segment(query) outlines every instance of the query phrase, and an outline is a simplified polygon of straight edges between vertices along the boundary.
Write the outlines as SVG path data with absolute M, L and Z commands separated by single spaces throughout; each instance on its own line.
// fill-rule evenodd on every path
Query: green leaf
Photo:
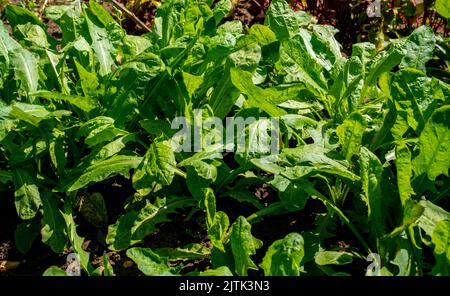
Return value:
M 215 23 L 218 25 L 222 19 L 230 13 L 232 12 L 233 8 L 233 4 L 231 0 L 219 0 L 215 5 L 213 9 Z
M 31 248 L 33 243 L 39 234 L 40 226 L 39 219 L 33 218 L 35 219 L 26 220 L 22 221 L 17 227 L 15 233 L 15 244 L 17 249 L 23 254 L 27 253 Z
M 42 241 L 51 247 L 52 250 L 56 253 L 62 253 L 67 245 L 67 232 L 64 218 L 61 212 L 58 207 L 58 203 L 56 199 L 51 196 L 52 195 L 47 194 L 42 200 L 43 204 L 43 213 L 42 224 L 43 226 L 41 230 L 42 237 Z
M 172 248 L 159 248 L 154 250 L 154 253 L 158 255 L 163 258 L 167 258 L 170 261 L 179 261 L 194 260 L 207 258 L 210 254 L 210 250 L 206 247 L 200 244 L 189 244 L 184 247 Z
M 41 26 L 41 27 L 46 28 L 46 27 L 42 22 L 35 14 L 24 8 L 19 6 L 13 5 L 7 5 L 5 8 L 5 14 L 8 20 L 10 25 L 14 28 L 21 24 L 25 24 L 29 23 Z
M 250 73 L 237 68 L 231 68 L 231 79 L 233 83 L 240 91 L 248 96 L 249 103 L 249 107 L 257 107 L 266 112 L 273 117 L 277 117 L 286 114 L 286 112 L 276 106 L 276 103 L 282 103 L 277 99 L 281 99 L 273 95 L 269 97 L 265 96 L 266 92 L 262 89 L 254 85 L 252 81 L 252 76 Z
M 170 221 L 170 219 L 166 216 L 171 213 L 175 213 L 180 208 L 194 205 L 196 201 L 186 198 L 175 198 L 167 202 L 165 198 L 163 199 L 159 199 L 153 204 L 146 200 L 144 205 L 138 209 L 132 209 L 118 219 L 116 223 L 109 226 L 106 241 L 111 250 L 121 250 L 126 248 L 141 241 L 148 235 L 156 231 L 159 223 Z
M 166 47 L 169 43 L 175 27 L 179 21 L 181 12 L 185 6 L 185 2 L 181 0 L 169 0 L 163 2 L 161 6 L 157 10 L 155 18 L 155 29 L 156 33 L 160 36 L 161 40 L 161 48 Z
M 75 95 L 70 95 L 59 93 L 47 91 L 39 91 L 37 92 L 30 93 L 30 95 L 35 96 L 41 97 L 49 100 L 60 101 L 65 101 L 73 105 L 86 112 L 90 112 L 95 109 L 98 108 L 98 104 L 95 100 L 90 97 L 79 96 Z
M 299 30 L 299 23 L 295 13 L 286 0 L 275 0 L 271 2 L 266 14 L 265 23 L 276 35 L 279 40 L 287 39 L 297 34 Z
M 91 10 L 103 24 L 103 25 L 107 26 L 107 25 L 112 23 L 116 23 L 116 21 L 114 19 L 102 5 L 93 0 L 89 0 L 89 6 Z
M 99 65 L 99 72 L 100 76 L 104 76 L 112 72 L 112 68 L 115 64 L 113 56 L 115 55 L 116 50 L 108 38 L 108 34 L 107 30 L 99 25 L 94 18 L 94 16 L 88 11 L 86 11 L 86 21 L 92 48 L 97 58 L 97 61 Z
M 432 237 L 433 233 L 436 228 L 436 225 L 441 221 L 446 220 L 450 220 L 450 213 L 446 211 L 442 208 L 436 205 L 429 201 L 422 200 L 419 204 L 424 208 L 422 215 L 419 217 L 418 222 L 419 227 L 423 229 L 428 236 Z
M 67 272 L 63 270 L 59 267 L 55 266 L 50 266 L 52 267 L 47 268 L 43 274 L 43 276 L 68 276 Z
M 4 23 L 0 23 L 0 54 L 4 60 L 0 60 L 1 61 L 0 66 L 3 71 L 2 76 L 7 74 L 9 71 L 10 58 L 9 57 L 10 53 L 16 50 L 21 48 L 20 44 L 11 37 L 10 37 L 9 33 L 3 24 Z
M 142 161 L 142 157 L 121 155 L 117 155 L 105 160 L 99 161 L 88 167 L 79 167 L 70 172 L 66 177 L 61 180 L 56 189 L 61 192 L 69 192 L 83 188 L 94 182 L 100 182 L 113 176 L 120 174 L 120 175 L 129 176 L 129 171 L 132 169 L 136 169 Z
M 252 260 L 249 256 L 256 254 L 256 250 L 262 247 L 262 242 L 251 235 L 251 226 L 243 216 L 239 216 L 232 226 L 231 229 L 230 241 L 235 263 L 235 271 L 238 275 L 242 276 L 246 276 L 248 269 L 258 270 L 257 266 Z
M 450 220 L 444 220 L 437 223 L 432 235 L 432 242 L 434 245 L 434 253 L 436 261 L 436 264 L 433 269 L 433 275 L 450 275 Z
M 15 35 L 18 39 L 26 41 L 26 44 L 28 44 L 32 46 L 37 46 L 43 48 L 48 48 L 50 45 L 47 39 L 47 35 L 43 28 L 37 25 L 33 25 L 33 24 L 28 23 L 23 25 L 18 25 L 15 29 Z
M 83 248 L 84 242 L 84 238 L 79 236 L 76 229 L 77 226 L 74 220 L 72 209 L 72 205 L 68 198 L 64 202 L 64 208 L 63 215 L 67 229 L 67 232 L 70 244 L 71 244 L 74 251 L 79 257 L 81 267 L 86 271 L 89 276 L 93 273 L 94 269 L 90 262 L 90 256 L 89 252 L 85 251 Z
M 450 5 L 448 1 L 446 0 L 436 0 L 435 5 L 436 6 L 434 6 L 437 12 L 442 16 L 447 19 L 450 19 Z
M 405 68 L 414 68 L 419 69 L 425 72 L 425 65 L 433 56 L 436 40 L 433 30 L 427 26 L 421 26 L 413 31 L 408 37 L 406 43 L 406 48 L 407 52 L 399 66 Z
M 319 265 L 343 265 L 351 263 L 353 261 L 352 254 L 348 253 L 349 252 L 328 251 L 320 251 L 315 254 L 315 263 Z
M 445 254 L 450 263 L 450 221 L 448 220 L 442 220 L 437 223 L 435 228 L 431 236 L 433 244 L 435 245 L 434 252 L 436 254 Z
M 232 272 L 230 270 L 227 266 L 221 266 L 215 269 L 208 269 L 202 272 L 193 272 L 192 274 L 188 274 L 188 275 L 201 276 L 233 276 Z
M 255 37 L 260 45 L 264 46 L 276 41 L 276 36 L 274 32 L 268 27 L 260 24 L 255 24 L 249 29 L 249 34 Z
M 333 159 L 326 154 L 330 152 L 330 150 L 314 144 L 310 144 L 308 145 L 304 145 L 294 148 L 285 148 L 278 154 L 252 159 L 251 162 L 261 169 L 273 174 L 279 174 L 291 180 L 295 180 L 309 176 L 317 172 L 321 172 L 333 174 L 354 181 L 360 178 L 356 175 L 348 170 L 348 163 L 339 159 Z
M 84 17 L 81 17 L 81 11 L 78 5 L 52 5 L 45 8 L 45 13 L 47 17 L 55 22 L 60 28 L 62 32 L 62 45 L 66 45 L 80 37 L 80 34 L 85 24 L 85 20 Z
M 147 195 L 156 185 L 162 186 L 171 184 L 175 174 L 176 161 L 173 150 L 169 143 L 166 141 L 156 141 L 151 144 L 142 161 L 133 176 L 133 187 L 142 195 Z
M 292 181 L 279 175 L 275 175 L 274 179 L 269 183 L 278 189 L 278 194 L 280 198 L 287 210 L 292 211 L 296 211 L 300 210 L 304 208 L 310 196 L 309 194 L 302 190 L 302 182 Z
M 130 248 L 126 253 L 129 258 L 135 262 L 140 270 L 147 276 L 169 276 L 173 274 L 166 261 L 157 254 L 152 251 L 151 249 L 147 248 Z
M 31 219 L 35 216 L 38 210 L 42 203 L 41 198 L 38 187 L 34 178 L 30 173 L 28 169 L 14 169 L 13 172 L 14 176 L 15 198 L 15 203 L 18 214 L 20 218 L 24 220 Z
M 20 82 L 20 85 L 23 90 L 27 92 L 33 92 L 37 90 L 38 86 L 39 77 L 38 70 L 38 65 L 36 60 L 32 54 L 28 51 L 22 48 L 19 48 L 11 52 L 11 64 L 14 70 L 15 79 Z
M 77 198 L 75 206 L 81 213 L 84 219 L 89 223 L 94 226 L 98 228 L 102 228 L 107 224 L 108 218 L 106 204 L 102 194 L 97 192 L 90 194 L 79 194 Z
M 399 142 L 396 147 L 396 158 L 397 180 L 397 184 L 402 205 L 405 206 L 408 200 L 410 200 L 411 195 L 415 194 L 413 189 L 411 185 L 412 172 L 411 157 L 411 153 L 407 145 L 403 142 Z
M 285 79 L 285 83 L 298 82 L 303 83 L 307 88 L 309 90 L 318 94 L 326 93 L 327 83 L 322 73 L 323 68 L 312 55 L 308 51 L 307 45 L 301 36 L 296 36 L 280 43 L 280 64 L 286 72 L 288 74 Z
M 382 73 L 387 72 L 391 70 L 401 62 L 403 58 L 406 54 L 405 42 L 396 42 L 390 45 L 389 50 L 379 52 L 373 59 L 372 63 L 368 69 L 368 73 L 364 82 L 361 100 L 365 98 L 365 90 L 369 87 L 375 85 Z
M 106 276 L 115 276 L 114 270 L 108 258 L 108 257 L 107 253 L 104 253 L 103 256 L 103 260 L 102 264 L 104 269 L 103 271 L 103 275 Z
M 363 136 L 365 131 L 366 125 L 366 121 L 360 113 L 356 112 L 350 115 L 343 123 L 336 128 L 336 132 L 339 137 L 339 140 L 342 146 L 342 153 L 345 157 L 347 161 L 350 161 L 352 156 L 359 152 Z
M 420 153 L 412 160 L 413 169 L 415 173 L 415 179 L 425 173 L 429 180 L 434 181 L 436 177 L 442 174 L 448 177 L 448 175 L 450 164 L 450 106 L 445 106 L 436 110 L 425 125 L 424 129 L 420 135 L 418 144 Z
M 304 243 L 303 237 L 297 233 L 290 233 L 283 239 L 275 241 L 268 249 L 260 266 L 263 268 L 265 276 L 300 276 L 300 264 L 305 254 Z
M 411 69 L 405 69 L 396 73 L 393 78 L 391 84 L 391 94 L 394 100 L 397 116 L 396 121 L 392 129 L 394 138 L 402 138 L 408 130 L 409 127 L 416 131 L 417 135 L 421 133 L 426 123 L 438 105 L 439 99 L 443 100 L 444 96 L 441 89 L 434 79 L 424 76 L 422 71 Z
M 228 229 L 230 222 L 229 224 L 229 219 L 225 212 L 220 211 L 215 214 L 213 223 L 212 224 L 208 229 L 208 236 L 211 242 L 212 246 L 213 246 L 223 252 L 225 252 L 224 242 L 225 242 Z
M 381 190 L 382 174 L 383 169 L 380 161 L 377 156 L 363 146 L 360 153 L 360 172 L 363 195 L 361 196 L 367 205 L 369 221 L 373 231 L 373 234 L 378 238 L 382 236 L 385 232 L 384 219 L 382 203 L 382 192 Z
M 132 142 L 136 140 L 136 134 L 130 134 L 120 137 L 113 141 L 107 144 L 102 147 L 97 151 L 93 151 L 93 153 L 89 156 L 90 164 L 94 164 L 94 163 L 111 157 L 123 150 L 128 142 Z

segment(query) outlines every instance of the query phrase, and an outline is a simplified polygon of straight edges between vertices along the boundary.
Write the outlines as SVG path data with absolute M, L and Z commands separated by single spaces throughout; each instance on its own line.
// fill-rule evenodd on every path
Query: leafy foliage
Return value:
M 141 36 L 130 35 L 94 0 L 90 4 L 49 6 L 44 13 L 62 29 L 62 39 L 56 39 L 46 33 L 46 27 L 38 17 L 28 10 L 12 5 L 6 6 L 6 16 L 13 29 L 11 37 L 4 25 L 0 25 L 0 191 L 12 194 L 21 223 L 16 228 L 16 246 L 22 252 L 32 250 L 33 241 L 39 239 L 58 254 L 70 249 L 77 254 L 86 275 L 112 275 L 116 272 L 105 254 L 102 258 L 102 269 L 95 268 L 78 225 L 83 220 L 99 232 L 100 243 L 111 251 L 123 251 L 145 275 L 173 275 L 186 273 L 185 267 L 194 260 L 202 260 L 208 267 L 188 271 L 193 275 L 342 275 L 355 272 L 366 273 L 361 267 L 370 253 L 379 253 L 381 261 L 380 275 L 450 275 L 448 234 L 450 214 L 448 210 L 450 153 L 450 87 L 440 76 L 430 76 L 429 61 L 440 57 L 438 39 L 427 26 L 419 27 L 409 37 L 390 40 L 381 51 L 370 43 L 354 43 L 351 56 L 344 57 L 332 27 L 317 24 L 306 12 L 294 12 L 284 0 L 272 0 L 265 23 L 248 27 L 237 21 L 222 21 L 231 4 L 226 1 L 164 0 L 157 11 L 152 32 Z M 189 143 L 190 148 L 203 147 L 199 152 L 178 151 L 175 144 L 181 140 L 170 124 L 180 116 L 192 125 L 199 109 L 201 118 L 255 118 L 253 122 L 229 142 L 247 138 L 246 149 L 222 153 L 224 145 L 208 145 L 206 138 L 224 132 L 214 125 L 203 126 L 201 143 Z M 152 237 L 168 231 L 165 227 L 182 219 L 183 223 L 190 223 L 201 215 L 202 238 L 185 245 L 155 246 Z M 305 213 L 316 222 L 304 222 L 297 232 L 287 233 L 285 229 L 277 229 L 276 238 L 260 240 L 254 230 L 264 221 L 288 214 L 303 217 Z M 279 120 L 280 132 L 275 139 L 280 149 L 275 153 L 265 150 L 251 151 L 271 136 L 257 132 L 268 128 L 268 118 Z M 233 200 L 254 210 L 245 218 L 239 207 L 234 211 L 222 206 Z M 255 197 L 254 187 L 267 189 L 272 198 L 262 201 Z M 338 248 L 342 227 L 350 238 L 351 247 Z M 44 275 L 62 275 L 64 271 L 52 265 Z

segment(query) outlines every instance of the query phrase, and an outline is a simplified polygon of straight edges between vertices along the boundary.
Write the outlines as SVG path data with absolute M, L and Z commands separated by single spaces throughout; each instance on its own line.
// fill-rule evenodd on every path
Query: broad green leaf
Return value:
M 300 265 L 305 253 L 303 237 L 297 233 L 290 233 L 283 239 L 275 241 L 268 249 L 260 266 L 262 267 L 266 276 L 300 276 Z
M 87 97 L 91 102 L 90 102 L 89 107 L 90 105 L 94 105 L 97 103 L 89 97 L 96 94 L 99 84 L 97 76 L 95 72 L 90 72 L 85 69 L 76 59 L 75 61 L 75 65 L 78 73 L 79 79 L 84 95 L 85 101 Z M 80 109 L 84 110 L 83 108 Z
M 326 93 L 327 83 L 322 73 L 323 68 L 309 52 L 308 54 L 307 44 L 305 44 L 304 39 L 300 36 L 296 36 L 292 38 L 281 42 L 280 49 L 280 64 L 286 72 L 288 74 L 285 79 L 285 82 L 289 83 L 296 82 L 301 82 L 311 91 L 318 94 Z
M 330 150 L 317 145 L 311 144 L 309 145 L 304 145 L 294 148 L 286 148 L 282 150 L 280 154 L 271 155 L 263 157 L 252 159 L 251 162 L 258 167 L 270 173 L 281 175 L 291 180 L 299 179 L 310 175 L 317 172 L 323 172 L 338 175 L 344 178 L 354 181 L 360 178 L 356 175 L 348 170 L 348 165 L 345 161 L 327 156 Z
M 114 270 L 109 260 L 107 253 L 104 253 L 103 256 L 103 260 L 102 264 L 104 269 L 103 271 L 103 275 L 106 276 L 115 276 Z
M 152 251 L 151 249 L 147 248 L 136 248 L 138 247 L 129 249 L 126 253 L 129 258 L 135 262 L 140 270 L 147 276 L 168 276 L 173 275 L 172 271 L 167 262 L 157 254 Z
M 223 252 L 225 252 L 224 244 L 229 225 L 229 219 L 225 212 L 220 211 L 215 213 L 217 214 L 214 216 L 214 220 L 212 224 L 208 229 L 208 236 L 213 246 Z
M 251 235 L 251 226 L 243 216 L 239 216 L 233 224 L 231 228 L 231 233 L 230 240 L 232 252 L 234 257 L 235 265 L 235 271 L 237 275 L 243 276 L 247 276 L 247 270 L 250 269 L 258 270 L 257 266 L 252 260 L 249 256 L 256 254 L 256 250 L 262 247 L 262 242 Z
M 168 45 L 174 31 L 174 27 L 176 26 L 179 21 L 181 12 L 185 6 L 185 2 L 181 0 L 167 0 L 169 1 L 164 1 L 157 11 L 155 17 L 155 30 L 156 34 L 160 36 L 161 40 L 161 48 L 165 47 Z
M 20 44 L 12 38 L 9 34 L 9 33 L 3 24 L 4 23 L 0 23 L 0 54 L 2 57 L 1 61 L 0 66 L 3 72 L 4 71 L 1 76 L 7 75 L 7 74 L 9 70 L 10 59 L 9 57 L 10 53 L 16 50 L 21 48 Z
M 276 41 L 277 39 L 276 35 L 275 34 L 269 27 L 259 24 L 255 24 L 250 28 L 249 33 L 250 35 L 255 36 L 255 37 L 258 41 L 258 43 L 262 46 L 264 46 Z
M 43 48 L 48 48 L 50 45 L 47 39 L 47 35 L 43 28 L 37 25 L 33 25 L 33 24 L 28 23 L 26 24 L 17 26 L 15 31 L 15 35 L 18 39 L 26 41 L 29 45 L 33 46 L 37 46 Z
M 179 261 L 194 260 L 207 258 L 210 254 L 210 250 L 206 247 L 200 244 L 189 244 L 184 247 L 172 248 L 163 248 L 155 249 L 154 252 L 162 258 L 166 258 L 170 261 Z
M 42 241 L 48 245 L 56 253 L 62 253 L 67 245 L 67 232 L 64 218 L 61 212 L 58 207 L 58 203 L 56 199 L 51 195 L 47 194 L 42 199 L 43 207 L 42 230 L 41 228 Z
M 91 41 L 91 45 L 96 57 L 99 64 L 99 72 L 100 76 L 105 76 L 112 72 L 112 68 L 115 64 L 113 56 L 115 55 L 116 50 L 108 38 L 108 34 L 106 29 L 100 26 L 95 20 L 93 15 L 88 11 L 86 11 L 86 21 Z
M 40 225 L 39 220 L 35 217 L 34 219 L 26 220 L 22 221 L 17 227 L 15 233 L 15 243 L 17 250 L 23 254 L 27 253 L 31 248 L 35 240 L 39 234 L 40 229 Z
M 435 4 L 435 8 L 438 13 L 442 16 L 447 19 L 450 19 L 450 5 L 448 1 L 446 0 L 436 0 Z
M 108 219 L 106 204 L 102 194 L 97 192 L 90 194 L 79 194 L 75 203 L 75 206 L 82 215 L 85 220 L 92 225 L 100 229 L 105 226 L 106 226 Z
M 310 195 L 303 190 L 302 189 L 302 182 L 292 181 L 279 175 L 275 175 L 274 179 L 269 183 L 278 189 L 278 194 L 280 199 L 283 203 L 287 210 L 292 211 L 296 211 L 300 210 L 304 208 L 308 199 L 309 199 Z
M 233 4 L 231 0 L 219 0 L 215 5 L 213 9 L 215 23 L 218 25 L 222 19 L 230 13 L 232 12 L 233 8 Z
M 175 198 L 167 202 L 166 199 L 159 199 L 153 204 L 147 200 L 141 208 L 137 209 L 132 209 L 120 217 L 115 224 L 110 225 L 108 228 L 108 234 L 106 238 L 106 242 L 111 250 L 121 250 L 126 248 L 141 241 L 148 235 L 156 231 L 159 223 L 171 221 L 167 216 L 169 213 L 174 213 L 180 208 L 194 205 L 196 201 L 186 198 Z
M 275 94 L 270 97 L 265 96 L 267 93 L 262 89 L 254 85 L 252 81 L 252 75 L 248 72 L 241 70 L 237 68 L 233 68 L 231 71 L 231 79 L 233 83 L 240 91 L 248 96 L 249 103 L 249 107 L 257 107 L 266 112 L 271 116 L 276 117 L 286 114 L 286 112 L 275 105 L 282 102 L 278 101 L 280 98 L 274 96 Z
M 55 22 L 60 28 L 62 32 L 62 44 L 66 45 L 74 41 L 79 37 L 85 23 L 85 19 L 81 15 L 81 11 L 77 5 L 51 5 L 46 8 L 45 11 L 46 16 Z
M 391 82 L 391 94 L 394 100 L 397 114 L 396 122 L 392 129 L 393 136 L 396 138 L 402 138 L 410 126 L 417 134 L 420 134 L 428 120 L 437 106 L 440 100 L 443 100 L 444 96 L 436 80 L 424 76 L 422 71 L 411 69 L 405 69 L 396 73 Z
M 19 82 L 22 89 L 27 92 L 33 92 L 37 90 L 38 86 L 39 77 L 38 70 L 38 65 L 37 61 L 33 55 L 29 51 L 22 48 L 19 48 L 11 52 L 11 65 L 14 70 L 15 79 Z
M 120 175 L 129 176 L 130 169 L 136 169 L 142 161 L 142 157 L 121 155 L 116 155 L 108 159 L 97 162 L 88 167 L 80 167 L 75 169 L 68 173 L 66 177 L 61 180 L 56 189 L 62 192 L 68 192 L 83 188 L 94 182 L 100 182 L 111 177 L 120 174 Z
M 153 46 L 152 41 L 144 36 L 143 36 L 126 35 L 123 40 L 123 48 L 124 54 L 126 54 L 130 56 L 130 58 L 134 58 L 136 56 L 142 53 L 148 49 Z
M 18 214 L 21 219 L 25 220 L 33 218 L 36 214 L 39 208 L 42 204 L 42 202 L 38 187 L 35 179 L 30 172 L 34 171 L 29 169 L 15 169 L 13 170 L 15 193 L 15 203 L 16 209 Z
M 94 163 L 108 158 L 113 156 L 117 154 L 125 148 L 127 143 L 135 141 L 137 135 L 133 134 L 129 134 L 124 136 L 123 136 L 116 139 L 100 148 L 101 149 L 97 151 L 93 151 L 93 153 L 89 156 L 90 164 L 94 164 Z
M 270 3 L 269 8 L 266 14 L 265 23 L 276 35 L 279 40 L 287 39 L 297 34 L 299 30 L 299 23 L 294 11 L 289 5 L 288 1 L 284 0 L 275 0 Z
M 133 186 L 140 194 L 145 195 L 149 193 L 152 189 L 156 189 L 155 186 L 162 186 L 171 184 L 175 174 L 176 161 L 175 158 L 174 153 L 170 145 L 167 141 L 154 141 L 151 145 L 133 176 Z
M 403 58 L 406 54 L 405 42 L 394 42 L 396 43 L 391 44 L 388 50 L 379 52 L 373 59 L 372 63 L 368 69 L 368 73 L 364 82 L 363 90 L 361 95 L 364 96 L 360 99 L 362 100 L 366 94 L 366 89 L 371 86 L 374 86 L 382 73 L 387 72 L 391 70 L 401 62 Z
M 85 139 L 85 141 L 84 141 L 87 145 L 92 147 L 100 144 L 114 140 L 116 137 L 125 135 L 128 133 L 125 131 L 117 128 L 113 125 L 112 124 L 109 124 L 105 125 L 99 126 L 92 130 Z
M 215 269 L 208 269 L 202 272 L 197 273 L 193 273 L 192 275 L 201 276 L 233 276 L 232 272 L 230 270 L 227 266 L 221 266 Z
M 412 172 L 411 157 L 411 153 L 407 145 L 403 142 L 399 142 L 396 147 L 396 158 L 397 182 L 401 203 L 404 206 L 409 199 L 410 201 L 411 195 L 415 194 L 413 189 L 411 185 Z
M 90 97 L 71 95 L 47 91 L 40 91 L 36 92 L 30 93 L 30 95 L 36 96 L 51 100 L 58 101 L 65 101 L 73 105 L 86 112 L 90 112 L 96 108 L 98 108 L 98 104 L 95 100 Z
M 448 220 L 442 220 L 437 223 L 435 228 L 432 234 L 432 241 L 435 246 L 434 251 L 435 254 L 445 254 L 450 264 L 450 221 Z
M 221 118 L 225 117 L 229 113 L 239 96 L 239 91 L 235 88 L 239 88 L 233 79 L 233 71 L 237 69 L 240 71 L 248 71 L 253 72 L 256 68 L 261 58 L 261 49 L 257 44 L 252 43 L 229 55 L 223 74 L 223 75 L 211 94 L 210 103 L 215 115 Z M 245 76 L 246 81 L 244 83 L 252 84 L 251 74 L 249 79 Z
M 315 263 L 319 265 L 343 265 L 351 263 L 353 261 L 352 257 L 353 257 L 350 253 L 346 252 L 330 251 L 320 251 L 315 254 Z
M 434 230 L 436 229 L 436 225 L 441 221 L 446 220 L 450 220 L 450 213 L 446 211 L 442 208 L 436 205 L 429 201 L 421 200 L 420 204 L 424 209 L 422 214 L 418 220 L 419 227 L 423 229 L 428 236 L 432 237 Z
M 106 26 L 109 24 L 117 22 L 114 19 L 103 6 L 96 2 L 97 1 L 90 0 L 89 3 L 89 7 L 90 9 L 101 22 Z
M 20 24 L 25 24 L 29 23 L 41 26 L 41 27 L 46 28 L 46 27 L 42 22 L 35 14 L 24 8 L 20 6 L 12 5 L 7 5 L 5 8 L 5 14 L 8 20 L 10 25 L 14 28 Z
M 436 263 L 432 271 L 434 275 L 450 275 L 450 220 L 444 220 L 437 223 L 432 235 L 432 242 L 434 245 L 434 252 Z
M 356 112 L 350 115 L 343 123 L 336 128 L 336 132 L 339 137 L 339 140 L 342 146 L 342 153 L 345 157 L 347 161 L 350 161 L 352 156 L 359 152 L 363 136 L 365 131 L 366 125 L 366 121 L 360 113 Z
M 77 226 L 74 220 L 72 209 L 72 204 L 67 198 L 64 202 L 64 208 L 63 215 L 67 229 L 68 238 L 70 243 L 72 246 L 73 250 L 79 257 L 81 267 L 85 270 L 88 275 L 92 274 L 94 270 L 92 265 L 90 261 L 90 256 L 89 252 L 85 251 L 83 248 L 84 242 L 84 238 L 79 236 L 76 229 Z
M 67 272 L 63 270 L 59 267 L 55 266 L 50 266 L 50 267 L 46 269 L 42 276 L 68 276 Z
M 407 52 L 400 65 L 400 67 L 405 68 L 415 68 L 420 70 L 425 71 L 425 65 L 433 56 L 436 41 L 435 36 L 433 31 L 430 27 L 426 26 L 421 26 L 413 31 L 408 37 L 406 43 L 406 48 Z
M 382 183 L 382 165 L 378 157 L 366 148 L 362 146 L 360 153 L 360 174 L 363 194 L 361 196 L 367 205 L 368 209 L 368 218 L 374 235 L 378 238 L 385 233 L 384 218 L 383 214 L 384 210 L 382 200 L 381 181 Z
M 448 175 L 450 164 L 450 106 L 445 106 L 436 110 L 427 122 L 419 138 L 418 146 L 420 152 L 412 161 L 413 169 L 415 173 L 415 179 L 423 174 L 427 176 L 429 180 L 434 181 L 436 177 L 442 174 L 448 177 Z
M 83 123 L 80 127 L 76 134 L 76 137 L 81 137 L 89 135 L 92 131 L 99 127 L 113 125 L 114 123 L 114 119 L 109 117 L 103 116 L 98 116 Z

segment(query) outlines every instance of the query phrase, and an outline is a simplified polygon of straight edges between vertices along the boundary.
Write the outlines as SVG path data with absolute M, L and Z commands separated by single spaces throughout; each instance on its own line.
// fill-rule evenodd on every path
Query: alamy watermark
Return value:
M 371 253 L 367 256 L 366 260 L 367 262 L 371 262 L 368 266 L 366 270 L 366 275 L 369 276 L 380 276 L 381 268 L 381 258 L 379 254 L 375 253 Z
M 66 270 L 67 275 L 72 276 L 81 276 L 81 267 L 80 258 L 78 254 L 74 253 L 69 253 L 66 259 L 67 265 L 68 263 Z
M 381 5 L 380 0 L 375 0 L 371 2 L 367 8 L 366 12 L 368 16 L 369 17 L 371 18 L 378 17 L 376 18 L 381 17 Z
M 193 113 L 193 118 L 179 117 L 175 118 L 171 124 L 171 128 L 179 131 L 172 137 L 171 142 L 176 152 L 198 152 L 203 151 L 211 147 L 222 147 L 222 150 L 228 152 L 274 154 L 278 153 L 279 149 L 279 139 L 280 135 L 279 122 L 278 118 L 254 117 L 242 117 L 238 116 L 232 117 L 228 117 L 223 120 L 217 117 L 211 117 L 205 116 L 201 109 L 196 109 Z

